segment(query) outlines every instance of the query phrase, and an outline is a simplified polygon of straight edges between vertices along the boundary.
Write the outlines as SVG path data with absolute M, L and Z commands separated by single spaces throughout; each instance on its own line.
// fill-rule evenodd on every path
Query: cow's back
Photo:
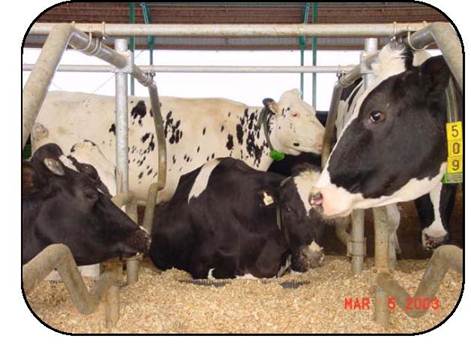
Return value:
M 191 99 L 168 97 L 161 97 L 161 109 L 164 121 L 164 127 L 167 144 L 167 186 L 159 196 L 159 200 L 168 200 L 174 193 L 180 176 L 200 166 L 213 158 L 229 156 L 236 157 L 241 155 L 236 149 L 237 143 L 236 136 L 237 132 L 236 128 L 247 107 L 243 104 L 224 99 Z M 110 96 L 101 96 L 92 94 L 69 92 L 50 92 L 47 97 L 38 116 L 32 134 L 33 151 L 45 143 L 54 142 L 68 152 L 74 144 L 87 139 L 98 145 L 103 153 L 112 163 L 116 163 L 115 144 L 116 133 L 115 114 L 115 98 Z M 136 97 L 129 97 L 128 109 L 129 119 L 129 186 L 142 200 L 146 199 L 148 186 L 157 179 L 157 141 L 154 128 L 153 116 L 148 98 Z M 228 140 L 233 137 L 232 147 L 228 146 Z

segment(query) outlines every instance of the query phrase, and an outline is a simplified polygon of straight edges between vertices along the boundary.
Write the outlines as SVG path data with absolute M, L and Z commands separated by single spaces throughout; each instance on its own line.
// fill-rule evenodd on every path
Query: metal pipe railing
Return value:
M 215 37 L 288 37 L 311 36 L 325 37 L 386 36 L 391 36 L 401 31 L 418 31 L 427 25 L 422 22 L 398 23 L 391 23 L 377 24 L 373 23 L 363 24 L 352 23 L 348 24 L 150 24 L 146 25 L 138 24 L 121 24 L 87 23 L 74 24 L 79 31 L 101 33 L 106 36 L 158 36 Z M 57 23 L 35 23 L 28 34 L 47 35 Z
M 145 72 L 174 73 L 302 73 L 335 73 L 340 74 L 347 73 L 353 66 L 279 66 L 206 66 L 162 65 L 141 65 L 137 67 Z M 56 71 L 63 72 L 115 72 L 116 68 L 108 65 L 59 65 Z M 22 64 L 23 71 L 30 71 L 34 68 L 34 64 Z
M 102 274 L 90 292 L 88 290 L 84 283 L 70 249 L 65 244 L 51 244 L 29 262 L 22 267 L 22 275 L 23 289 L 26 294 L 31 292 L 52 270 L 56 269 L 60 275 L 71 297 L 72 302 L 81 314 L 91 314 L 96 310 L 101 300 L 105 297 L 105 320 L 108 328 L 115 325 L 119 318 L 119 288 L 117 282 L 117 275 L 113 272 L 109 271 Z
M 463 91 L 463 48 L 457 35 L 454 29 L 450 23 L 442 22 L 435 22 L 412 34 L 408 40 L 408 44 L 415 49 L 420 49 L 425 47 L 434 41 L 441 51 L 446 62 L 453 76 L 457 82 L 461 92 Z
M 23 106 L 22 111 L 23 119 L 22 146 L 24 147 L 29 136 L 33 125 L 44 100 L 58 64 L 68 44 L 86 54 L 95 56 L 121 69 L 125 68 L 129 62 L 126 57 L 102 43 L 101 39 L 96 39 L 91 36 L 79 31 L 71 24 L 58 24 L 52 29 L 41 51 L 41 53 L 27 81 L 23 90 Z M 137 67 L 133 65 L 131 74 L 142 84 L 147 87 L 152 84 L 154 80 Z
M 391 296 L 395 302 L 409 317 L 418 318 L 422 316 L 427 312 L 428 308 L 416 308 L 416 306 L 407 306 L 411 299 L 423 299 L 432 300 L 435 296 L 445 275 L 450 268 L 461 274 L 463 273 L 463 250 L 454 245 L 444 245 L 437 248 L 430 259 L 421 281 L 414 295 L 409 295 L 407 291 L 396 281 L 392 277 L 388 272 L 379 272 L 377 279 L 378 288 L 387 296 Z M 389 311 L 386 304 L 385 311 Z

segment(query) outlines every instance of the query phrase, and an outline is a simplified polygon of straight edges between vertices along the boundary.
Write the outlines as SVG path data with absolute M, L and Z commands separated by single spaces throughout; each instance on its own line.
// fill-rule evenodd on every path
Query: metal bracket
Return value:
M 114 73 L 120 73 L 118 72 L 132 74 L 133 70 L 134 62 L 134 58 L 130 50 L 127 50 L 123 52 L 118 52 L 123 55 L 126 60 L 126 66 L 122 68 L 114 67 L 113 72 Z

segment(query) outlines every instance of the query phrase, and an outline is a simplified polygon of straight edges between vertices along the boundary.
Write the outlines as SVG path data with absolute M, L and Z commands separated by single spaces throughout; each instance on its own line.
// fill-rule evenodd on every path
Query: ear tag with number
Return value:
M 448 183 L 463 183 L 463 148 L 462 125 L 461 121 L 456 122 L 450 122 L 446 123 L 447 145 L 448 155 L 446 172 L 443 178 L 442 182 L 447 184 Z
M 274 201 L 273 197 L 268 194 L 264 191 L 263 194 L 263 201 L 265 206 L 268 206 L 274 203 Z

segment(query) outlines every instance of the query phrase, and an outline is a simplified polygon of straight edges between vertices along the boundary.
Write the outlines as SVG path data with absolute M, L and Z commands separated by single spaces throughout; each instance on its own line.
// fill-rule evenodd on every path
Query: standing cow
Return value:
M 304 152 L 321 153 L 324 128 L 316 118 L 312 106 L 302 101 L 297 89 L 283 93 L 278 104 L 269 98 L 264 101 L 270 112 L 266 122 L 268 132 L 264 133 L 264 122 L 260 122 L 261 107 L 250 107 L 244 104 L 225 99 L 189 99 L 166 97 L 161 97 L 161 108 L 164 119 L 164 129 L 167 146 L 167 185 L 159 195 L 160 200 L 166 201 L 172 196 L 177 186 L 180 176 L 217 157 L 231 157 L 239 159 L 256 169 L 265 171 L 271 163 L 269 140 L 275 150 L 294 155 Z M 56 143 L 67 151 L 76 143 L 87 139 L 99 146 L 106 158 L 115 164 L 115 102 L 113 97 L 100 96 L 80 93 L 58 92 L 50 92 L 45 100 L 32 131 L 32 142 L 33 150 L 45 143 L 52 142 Z M 157 141 L 154 134 L 153 114 L 148 100 L 140 97 L 130 97 L 128 107 L 130 111 L 129 134 L 129 188 L 142 200 L 146 199 L 149 185 L 157 178 Z
M 119 256 L 126 257 L 148 250 L 150 239 L 148 233 L 139 228 L 127 215 L 112 203 L 109 193 L 104 191 L 104 186 L 95 169 L 90 165 L 78 162 L 74 157 L 66 158 L 57 144 L 46 144 L 37 150 L 29 162 L 23 162 L 22 170 L 22 264 L 26 263 L 50 244 L 63 243 L 69 247 L 78 265 L 88 265 Z M 71 163 L 75 170 L 65 166 L 64 162 Z
M 445 171 L 447 157 L 445 131 L 446 113 L 445 91 L 450 79 L 450 72 L 442 56 L 433 57 L 418 66 L 413 66 L 413 55 L 410 49 L 403 46 L 397 47 L 388 44 L 379 52 L 378 61 L 373 67 L 375 80 L 360 96 L 354 107 L 353 115 L 340 135 L 316 186 L 321 191 L 313 193 L 310 200 L 311 204 L 321 210 L 325 216 L 331 217 L 348 215 L 353 209 L 363 209 L 416 199 L 429 192 L 438 185 Z
M 305 271 L 320 264 L 323 258 L 322 248 L 318 245 L 324 226 L 319 214 L 314 211 L 308 202 L 308 196 L 319 173 L 311 167 L 298 167 L 293 176 L 286 178 L 278 174 L 261 172 L 247 166 L 244 162 L 230 158 L 213 160 L 193 171 L 182 176 L 175 194 L 171 200 L 159 206 L 156 212 L 157 217 L 154 222 L 150 252 L 151 259 L 158 268 L 165 269 L 174 267 L 187 271 L 195 278 L 230 278 L 247 275 L 265 278 L 280 275 L 289 267 L 295 271 Z

